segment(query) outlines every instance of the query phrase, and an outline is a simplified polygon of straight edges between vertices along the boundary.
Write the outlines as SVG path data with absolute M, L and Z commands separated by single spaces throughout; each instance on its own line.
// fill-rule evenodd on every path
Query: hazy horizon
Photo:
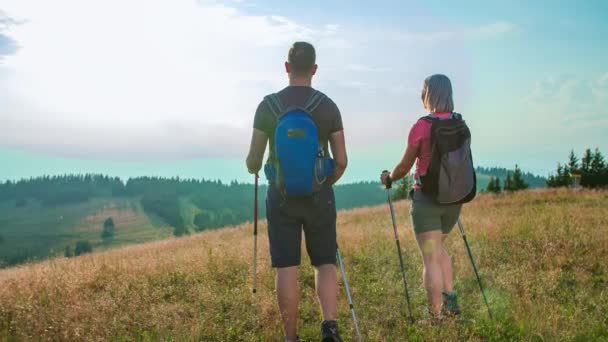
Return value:
M 220 180 L 225 183 L 236 180 L 240 183 L 253 183 L 253 176 L 243 170 L 244 160 L 238 159 L 216 158 L 212 159 L 166 162 L 137 162 L 90 160 L 73 160 L 47 156 L 38 156 L 25 153 L 12 151 L 10 158 L 20 165 L 10 165 L 4 164 L 4 168 L 0 172 L 0 182 L 13 181 L 35 177 L 71 174 L 102 174 L 114 177 L 118 177 L 125 181 L 130 178 L 146 176 L 153 176 L 169 178 L 173 177 L 214 180 Z M 350 167 L 339 183 L 343 184 L 364 181 L 378 181 L 379 173 L 383 159 L 388 159 L 383 153 L 378 156 L 367 155 L 351 156 L 355 165 Z M 476 167 L 502 167 L 512 170 L 516 163 L 504 165 L 489 165 L 476 163 Z M 546 174 L 523 168 L 523 172 L 529 172 L 535 175 L 545 177 L 554 171 L 552 167 Z M 372 165 L 357 165 L 360 160 L 376 160 Z M 8 153 L 0 150 L 0 158 Z M 263 183 L 264 175 L 260 173 Z

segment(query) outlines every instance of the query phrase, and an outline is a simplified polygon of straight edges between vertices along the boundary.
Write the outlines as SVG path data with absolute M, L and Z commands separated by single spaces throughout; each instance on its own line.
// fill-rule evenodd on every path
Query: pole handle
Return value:
M 384 184 L 387 190 L 391 189 L 392 188 L 392 184 L 393 180 L 391 179 L 390 174 L 388 170 L 383 170 L 382 173 L 388 173 L 386 180 L 386 184 Z

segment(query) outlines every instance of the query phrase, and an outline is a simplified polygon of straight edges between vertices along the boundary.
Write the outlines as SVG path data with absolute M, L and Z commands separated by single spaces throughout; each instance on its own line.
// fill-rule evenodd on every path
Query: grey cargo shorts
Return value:
M 412 224 L 415 234 L 419 234 L 435 230 L 441 230 L 443 234 L 448 234 L 456 224 L 461 212 L 462 204 L 444 206 L 436 204 L 434 200 L 426 194 L 419 190 L 413 190 L 410 195 L 412 201 L 410 211 Z

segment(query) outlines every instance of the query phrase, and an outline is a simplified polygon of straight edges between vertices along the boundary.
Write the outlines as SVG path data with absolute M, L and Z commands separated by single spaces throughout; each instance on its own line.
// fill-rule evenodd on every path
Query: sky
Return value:
M 403 153 L 410 126 L 425 113 L 419 100 L 423 78 L 435 73 L 447 74 L 453 82 L 456 111 L 463 114 L 472 131 L 475 163 L 481 166 L 519 167 L 546 176 L 573 149 L 580 155 L 587 146 L 608 152 L 608 24 L 608 2 L 602 1 L 350 1 L 274 1 L 252 0 L 213 1 L 179 0 L 52 0 L 1 0 L 0 5 L 0 180 L 26 178 L 48 174 L 102 173 L 125 178 L 144 175 L 250 181 L 243 162 L 250 142 L 254 111 L 263 96 L 287 86 L 283 65 L 291 42 L 305 40 L 315 44 L 319 69 L 312 85 L 332 97 L 342 112 L 350 164 L 343 181 L 375 180 L 381 170 L 394 167 Z

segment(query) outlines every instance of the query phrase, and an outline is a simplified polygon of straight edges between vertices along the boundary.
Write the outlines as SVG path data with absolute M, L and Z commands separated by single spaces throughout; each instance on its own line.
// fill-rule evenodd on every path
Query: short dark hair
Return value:
M 292 73 L 297 75 L 300 74 L 304 74 L 311 71 L 316 62 L 316 54 L 315 49 L 313 45 L 307 42 L 295 42 L 290 49 L 288 55 L 288 61 L 290 65 Z

